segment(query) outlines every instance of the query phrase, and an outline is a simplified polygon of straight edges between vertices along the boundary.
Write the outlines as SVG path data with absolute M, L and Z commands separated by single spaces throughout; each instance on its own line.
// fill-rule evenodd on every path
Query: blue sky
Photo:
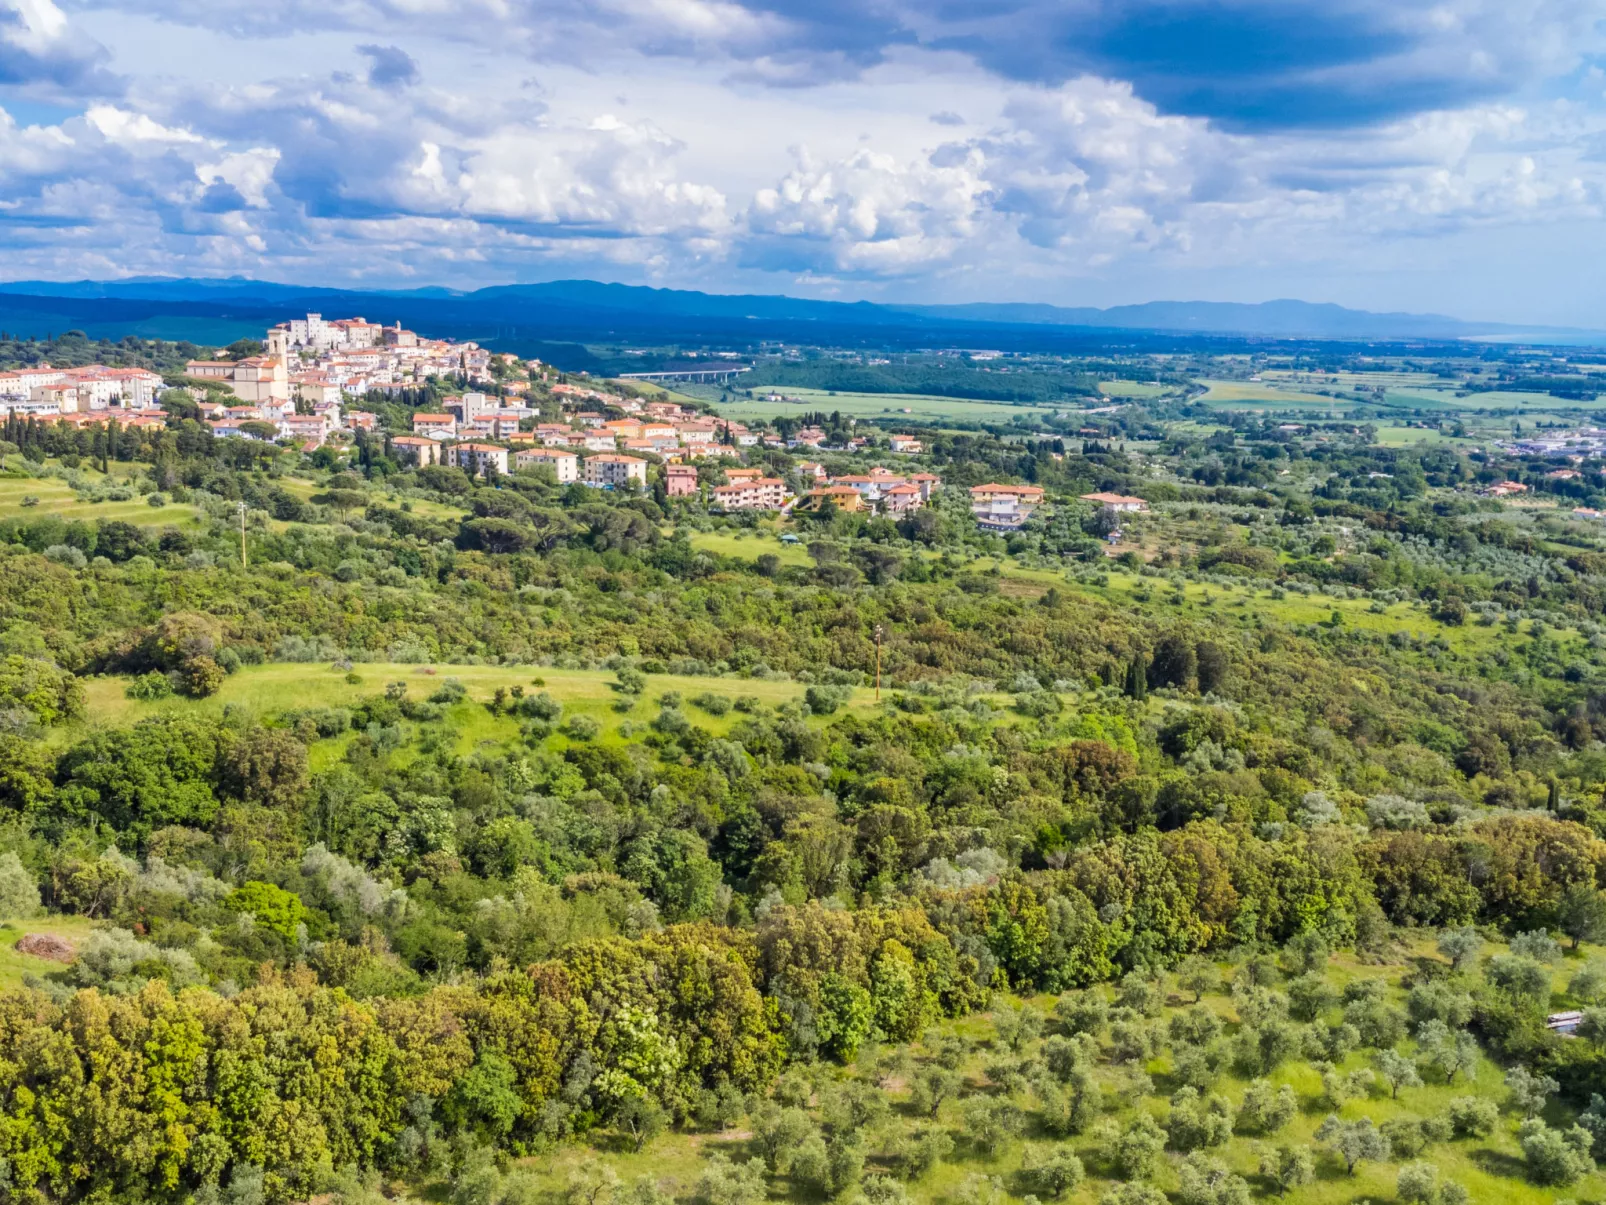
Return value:
M 888 300 L 1024 300 L 1106 305 L 1169 297 L 1254 301 L 1283 296 L 1519 322 L 1606 325 L 1606 0 L 390 0 L 0 0 L 0 279 L 233 274 L 317 284 L 469 286 L 576 276 L 678 287 Z

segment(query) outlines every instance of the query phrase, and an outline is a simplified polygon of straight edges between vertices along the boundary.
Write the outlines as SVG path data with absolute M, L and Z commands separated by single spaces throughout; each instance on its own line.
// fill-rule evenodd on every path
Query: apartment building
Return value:
M 694 466 L 676 464 L 667 466 L 665 470 L 666 493 L 672 497 L 695 496 L 698 492 L 698 471 Z
M 715 487 L 713 491 L 714 501 L 728 510 L 780 510 L 784 504 L 786 495 L 785 484 L 780 478 L 753 478 Z
M 442 459 L 442 445 L 438 440 L 422 436 L 404 436 L 395 436 L 390 442 L 393 456 L 398 462 L 420 466 L 441 464 Z
M 552 469 L 559 484 L 575 483 L 579 477 L 579 457 L 573 453 L 554 448 L 540 447 L 517 450 L 514 457 L 515 469 L 521 469 L 545 466 Z
M 643 459 L 615 453 L 605 453 L 587 457 L 584 462 L 582 479 L 585 485 L 601 488 L 645 487 L 647 462 Z
M 483 475 L 492 470 L 505 474 L 508 470 L 508 449 L 496 445 L 470 442 L 455 445 L 448 450 L 453 464 L 475 476 Z

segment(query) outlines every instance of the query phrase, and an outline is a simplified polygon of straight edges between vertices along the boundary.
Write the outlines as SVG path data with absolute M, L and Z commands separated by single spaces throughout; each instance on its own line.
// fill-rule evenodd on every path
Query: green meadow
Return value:
M 43 934 L 63 939 L 76 949 L 94 928 L 94 923 L 87 918 L 75 916 L 49 915 L 28 919 L 11 921 L 0 926 L 0 991 L 23 987 L 25 976 L 41 977 L 62 967 L 60 962 L 27 954 L 16 949 L 17 942 L 26 935 Z
M 126 501 L 89 502 L 81 500 L 65 482 L 55 478 L 22 478 L 2 477 L 0 481 L 0 519 L 54 514 L 68 520 L 117 520 L 141 526 L 164 526 L 192 521 L 198 516 L 194 507 L 170 502 L 163 507 L 151 507 L 144 497 L 136 496 Z M 24 503 L 29 497 L 36 501 L 30 505 Z
M 659 701 L 668 693 L 678 692 L 700 725 L 721 736 L 743 715 L 733 710 L 720 717 L 706 713 L 689 700 L 706 693 L 736 699 L 749 696 L 767 708 L 802 698 L 806 686 L 796 681 L 648 674 L 646 690 L 623 712 L 615 705 L 628 698 L 614 689 L 615 675 L 607 670 L 554 669 L 535 666 L 437 665 L 358 663 L 348 672 L 322 663 L 277 663 L 244 667 L 226 678 L 218 693 L 204 700 L 175 698 L 144 702 L 126 697 L 130 678 L 118 676 L 84 678 L 86 718 L 54 733 L 58 743 L 71 740 L 93 725 L 124 725 L 170 710 L 220 711 L 229 707 L 264 720 L 297 709 L 349 707 L 395 682 L 406 682 L 410 698 L 425 699 L 449 680 L 462 683 L 465 699 L 449 707 L 445 717 L 463 754 L 487 742 L 499 744 L 519 739 L 518 720 L 485 707 L 498 691 L 520 687 L 528 694 L 547 692 L 564 705 L 564 716 L 587 715 L 602 725 L 598 739 L 607 742 L 628 739 L 621 729 L 626 723 L 644 724 L 657 713 Z M 315 769 L 337 758 L 350 735 L 316 743 L 311 753 Z M 874 689 L 860 688 L 846 706 L 850 708 L 874 706 Z
M 977 399 L 961 399 L 923 395 L 840 393 L 794 387 L 754 389 L 760 397 L 742 398 L 718 405 L 718 412 L 739 419 L 798 418 L 811 411 L 835 412 L 859 418 L 874 418 L 881 424 L 895 426 L 900 416 L 925 423 L 941 423 L 945 421 L 1008 423 L 1023 417 L 1046 418 L 1073 406 L 1071 401 L 1062 406 L 1018 404 Z M 799 400 L 793 401 L 763 401 L 770 392 Z

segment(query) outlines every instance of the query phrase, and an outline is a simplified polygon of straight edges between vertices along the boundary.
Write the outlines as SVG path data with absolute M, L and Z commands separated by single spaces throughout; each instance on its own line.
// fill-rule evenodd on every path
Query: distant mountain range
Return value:
M 822 345 L 899 348 L 965 347 L 1020 351 L 1162 350 L 1211 342 L 1450 342 L 1467 340 L 1606 345 L 1606 332 L 1474 322 L 1433 314 L 1375 313 L 1289 299 L 1256 304 L 1161 301 L 1102 309 L 1029 304 L 906 305 L 806 300 L 781 296 L 713 294 L 582 281 L 500 286 L 465 292 L 441 288 L 368 291 L 306 287 L 243 279 L 135 278 L 108 282 L 15 282 L 0 285 L 0 329 L 30 335 L 81 329 L 94 336 L 128 334 L 222 344 L 308 310 L 332 316 L 350 315 L 533 354 L 579 369 L 590 355 L 581 345 L 675 344 L 743 349 L 768 341 Z

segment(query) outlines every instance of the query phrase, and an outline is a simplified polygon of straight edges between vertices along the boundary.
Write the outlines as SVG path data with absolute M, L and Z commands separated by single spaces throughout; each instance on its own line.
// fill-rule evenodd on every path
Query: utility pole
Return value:
M 881 649 L 883 633 L 883 625 L 877 624 L 874 630 L 876 649 L 875 694 L 875 702 L 880 703 L 881 669 Z
M 246 519 L 247 509 L 246 503 L 242 500 L 237 505 L 240 522 L 240 549 L 242 569 L 247 567 Z

